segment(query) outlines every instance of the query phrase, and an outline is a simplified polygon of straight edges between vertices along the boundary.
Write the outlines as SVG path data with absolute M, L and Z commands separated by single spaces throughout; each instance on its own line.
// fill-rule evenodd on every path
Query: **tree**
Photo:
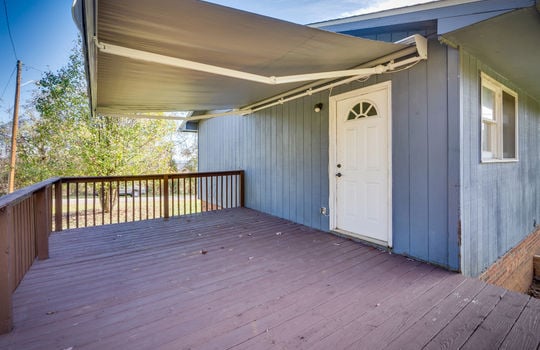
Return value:
M 178 171 L 183 172 L 196 172 L 198 169 L 198 158 L 197 137 L 197 133 L 186 132 L 182 132 L 175 136 L 175 148 L 176 162 Z
M 101 116 L 93 117 L 89 109 L 83 60 L 79 43 L 72 51 L 68 65 L 56 72 L 46 72 L 37 84 L 37 90 L 20 128 L 20 141 L 17 185 L 24 186 L 54 176 L 106 176 L 157 173 L 175 171 L 172 159 L 174 143 L 173 136 L 176 132 L 176 123 L 164 120 L 150 120 Z M 116 200 L 118 189 L 107 187 L 102 191 L 101 202 L 103 211 L 109 212 L 110 195 Z

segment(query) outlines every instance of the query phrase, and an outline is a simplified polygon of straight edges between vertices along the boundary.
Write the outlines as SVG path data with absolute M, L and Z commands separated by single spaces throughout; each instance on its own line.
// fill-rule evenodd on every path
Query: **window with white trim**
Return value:
M 510 161 L 518 159 L 518 97 L 516 93 L 500 83 L 483 73 L 481 75 L 481 138 L 482 162 L 499 161 Z

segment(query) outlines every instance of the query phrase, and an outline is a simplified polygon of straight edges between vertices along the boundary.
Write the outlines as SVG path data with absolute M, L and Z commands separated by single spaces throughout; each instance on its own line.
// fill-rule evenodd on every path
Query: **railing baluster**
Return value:
M 176 206 L 178 209 L 178 216 L 180 216 L 181 215 L 180 202 L 181 201 L 180 196 L 180 180 L 186 180 L 184 179 L 178 178 L 176 184 L 177 182 L 177 186 L 176 189 L 177 189 L 176 193 L 178 202 Z
M 26 229 L 23 227 L 24 223 L 21 219 L 21 213 L 23 210 L 24 201 L 16 206 L 17 209 L 16 214 L 16 224 L 15 228 L 16 228 L 15 232 L 14 232 L 16 240 L 16 250 L 17 256 L 22 257 L 22 249 L 20 231 Z M 16 281 L 14 284 L 14 288 L 20 279 L 22 267 L 22 259 L 17 259 Z
M 79 184 L 77 181 L 75 184 L 75 201 L 76 199 L 75 208 L 75 220 L 76 228 L 79 228 Z
M 245 174 L 243 170 L 242 170 L 238 175 L 240 179 L 240 184 L 238 190 L 240 193 L 240 207 L 244 207 L 245 205 L 245 189 L 244 191 L 245 183 Z
M 225 177 L 225 196 L 224 200 L 225 202 L 224 206 L 225 208 L 229 208 L 228 202 L 229 194 L 228 192 L 229 188 L 228 183 L 229 185 L 229 177 L 227 174 Z
M 183 188 L 183 215 L 186 215 L 186 182 L 187 178 L 183 177 L 185 178 L 182 178 Z M 180 211 L 179 210 L 179 215 L 181 215 Z M 180 182 L 180 179 L 179 180 Z
M 101 224 L 104 225 L 105 225 L 105 219 L 104 200 L 104 181 L 101 181 L 101 186 L 100 190 L 101 194 L 100 200 L 101 214 Z
M 145 188 L 144 211 L 146 216 L 144 218 L 146 221 L 148 218 L 148 202 L 149 190 L 148 181 L 146 178 L 144 182 L 145 184 Z M 143 217 L 142 210 L 142 206 L 141 208 L 141 221 Z
M 49 212 L 47 203 L 50 201 L 48 188 L 47 187 L 42 190 L 38 191 L 35 195 L 34 208 L 34 225 L 35 237 L 37 249 L 37 254 L 40 260 L 48 259 L 49 255 L 49 251 L 48 242 L 49 232 L 50 228 L 48 224 L 48 220 Z
M 67 229 L 71 228 L 70 227 L 69 217 L 70 215 L 70 206 L 69 189 L 69 183 L 70 182 L 66 183 L 66 192 L 67 206 L 66 213 Z
M 14 290 L 12 277 L 13 266 L 12 262 L 14 250 L 13 243 L 13 237 L 12 235 L 14 222 L 13 207 L 10 205 L 0 208 L 0 252 L 2 252 L 0 255 L 0 334 L 9 333 L 13 327 L 12 293 L 13 289 Z M 3 252 L 8 252 L 7 254 Z
M 124 220 L 122 221 L 126 222 L 127 220 L 127 210 L 128 202 L 127 197 L 128 199 L 128 195 L 127 190 L 128 192 L 127 180 L 124 180 Z M 120 198 L 118 198 L 118 208 L 120 212 Z M 120 223 L 120 220 L 119 221 Z
M 220 193 L 219 205 L 218 207 L 219 209 L 223 209 L 224 207 L 223 202 L 224 180 L 224 176 L 219 176 L 220 182 L 221 180 Z
M 135 221 L 135 197 L 136 199 L 135 192 L 140 198 L 140 189 L 139 187 L 136 191 L 135 186 L 135 181 L 133 180 L 131 181 L 132 187 L 132 192 L 133 194 L 131 198 L 132 200 L 131 199 L 132 211 L 131 209 L 132 216 L 130 221 Z
M 210 196 L 209 200 L 210 204 L 210 211 L 213 211 L 213 205 L 214 207 L 213 198 L 214 190 L 213 192 L 214 187 L 213 182 L 213 178 L 214 177 L 210 176 L 209 197 Z
M 155 195 L 156 197 L 155 184 L 155 179 L 152 179 L 152 198 L 153 218 L 155 219 L 156 212 Z
M 96 203 L 95 199 L 96 195 L 96 184 L 95 180 L 92 184 L 92 208 L 93 226 L 96 226 L 96 210 L 95 212 L 96 207 Z
M 109 213 L 110 220 L 109 224 L 113 224 L 113 203 L 114 205 L 113 198 L 113 182 L 111 181 L 109 181 L 108 197 L 109 205 Z M 118 182 L 117 183 L 118 185 Z
M 17 240 L 17 249 L 18 255 L 22 258 L 18 259 L 18 263 L 17 278 L 15 285 L 19 283 L 22 278 L 22 273 L 24 266 L 24 249 L 22 233 L 27 230 L 27 226 L 25 220 L 22 219 L 25 215 L 25 200 L 17 206 L 17 224 L 15 233 Z
M 193 197 L 193 193 L 195 192 L 196 188 L 196 182 L 194 185 L 193 182 L 194 182 L 192 177 L 190 175 L 189 180 L 189 214 L 193 214 L 193 213 L 197 212 L 196 207 L 196 201 L 195 204 L 195 209 L 194 211 L 192 207 Z M 196 194 L 195 196 L 195 201 L 196 199 Z
M 234 207 L 238 207 L 238 187 L 239 189 L 238 184 L 238 176 L 235 176 L 236 185 L 235 188 L 236 186 L 235 195 L 235 203 Z
M 62 220 L 62 188 L 63 186 L 61 181 L 55 182 L 55 231 L 60 232 L 58 231 L 62 231 L 63 227 Z
M 208 211 L 208 176 L 205 176 L 205 207 L 205 212 Z
M 164 175 L 163 180 L 163 185 L 162 190 L 163 188 L 163 193 L 161 197 L 163 197 L 163 213 L 161 210 L 161 205 L 160 207 L 160 215 L 164 218 L 169 218 L 169 184 L 168 175 Z M 161 200 L 160 203 L 161 204 Z
M 169 201 L 170 205 L 169 216 L 175 216 L 175 183 L 176 183 L 174 178 L 171 178 L 170 181 L 169 192 L 170 190 Z
M 88 227 L 88 223 L 87 216 L 88 208 L 87 204 L 88 198 L 88 183 L 86 182 L 84 182 L 84 226 L 87 227 Z
M 157 189 L 158 193 L 157 210 L 157 218 L 163 217 L 162 216 L 162 207 L 163 195 L 162 191 L 163 187 L 163 183 L 162 179 L 157 179 Z
M 142 185 L 140 178 L 138 181 L 139 191 L 139 220 L 142 220 L 142 194 L 143 196 Z M 144 193 L 146 193 L 146 189 L 145 188 Z

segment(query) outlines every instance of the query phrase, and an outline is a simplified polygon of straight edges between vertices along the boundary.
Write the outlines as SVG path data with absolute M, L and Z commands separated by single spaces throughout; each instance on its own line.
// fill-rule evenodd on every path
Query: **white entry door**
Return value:
M 333 97 L 331 103 L 334 114 L 331 122 L 335 122 L 334 156 L 329 158 L 335 162 L 330 167 L 331 184 L 335 186 L 333 193 L 334 212 L 333 221 L 333 229 L 381 244 L 391 246 L 391 180 L 390 105 L 391 84 L 387 82 Z

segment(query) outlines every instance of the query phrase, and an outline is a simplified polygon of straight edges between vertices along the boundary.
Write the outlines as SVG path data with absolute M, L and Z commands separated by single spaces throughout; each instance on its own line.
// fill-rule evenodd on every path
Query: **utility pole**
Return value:
M 8 193 L 12 193 L 14 191 L 16 158 L 17 144 L 18 122 L 20 91 L 22 62 L 19 59 L 17 62 L 17 73 L 16 88 L 13 115 L 12 135 L 11 150 L 10 169 L 9 178 Z

